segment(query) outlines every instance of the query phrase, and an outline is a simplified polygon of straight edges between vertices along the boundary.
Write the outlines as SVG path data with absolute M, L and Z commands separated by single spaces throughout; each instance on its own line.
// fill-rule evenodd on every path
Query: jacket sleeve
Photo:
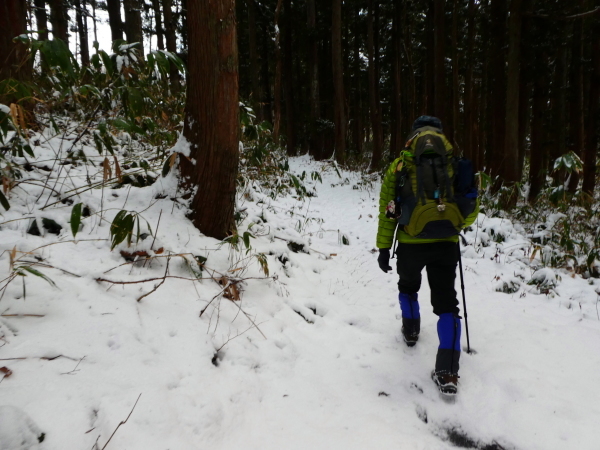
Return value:
M 386 172 L 382 183 L 379 200 L 379 205 L 378 228 L 376 241 L 376 245 L 378 249 L 387 248 L 391 248 L 393 244 L 395 229 L 396 229 L 397 221 L 386 217 L 386 208 L 389 202 L 393 200 L 395 195 L 396 173 L 396 168 L 400 161 L 399 157 L 389 166 Z

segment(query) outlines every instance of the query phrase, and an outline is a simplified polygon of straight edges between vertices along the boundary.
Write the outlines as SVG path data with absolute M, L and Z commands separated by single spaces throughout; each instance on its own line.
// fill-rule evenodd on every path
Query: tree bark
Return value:
M 109 18 L 109 22 L 111 30 L 111 37 L 113 42 L 117 40 L 123 40 L 123 32 L 124 28 L 122 19 L 121 14 L 121 0 L 107 0 L 107 6 Z
M 319 72 L 319 64 L 318 46 L 316 22 L 317 15 L 316 13 L 315 0 L 307 0 L 307 20 L 308 42 L 308 65 L 309 87 L 309 108 L 310 112 L 309 125 L 310 134 L 309 141 L 309 153 L 318 160 L 322 153 L 322 142 L 318 128 L 318 121 L 320 117 Z
M 19 81 L 25 81 L 30 79 L 31 75 L 31 65 L 25 62 L 29 55 L 27 49 L 23 44 L 13 41 L 13 38 L 22 34 L 26 33 L 27 28 L 26 11 L 26 4 L 21 0 L 6 0 L 0 3 L 0 40 L 0 82 L 13 78 Z M 19 100 L 13 93 L 0 91 L 0 102 L 8 105 Z
M 371 170 L 378 170 L 382 158 L 383 142 L 383 135 L 381 119 L 381 108 L 378 100 L 379 82 L 375 47 L 376 43 L 374 25 L 375 8 L 378 7 L 378 0 L 369 0 L 368 6 L 367 27 L 367 43 L 369 66 L 368 70 L 370 114 L 372 131 L 373 150 L 371 162 Z
M 247 0 L 248 12 L 248 36 L 249 48 L 250 70 L 250 75 L 252 90 L 251 99 L 252 97 L 252 105 L 259 123 L 264 120 L 261 103 L 263 96 L 261 89 L 259 76 L 260 74 L 258 54 L 257 34 L 256 13 L 256 5 L 255 0 Z
M 275 23 L 276 27 L 275 36 L 275 69 L 274 92 L 274 115 L 273 122 L 274 120 L 273 133 L 274 141 L 278 144 L 281 124 L 281 90 L 282 70 L 281 41 L 281 11 L 283 3 L 283 0 L 278 0 L 275 12 Z
M 468 29 L 467 45 L 465 82 L 464 125 L 465 131 L 464 135 L 465 139 L 464 142 L 465 156 L 473 161 L 476 153 L 475 150 L 475 105 L 473 68 L 475 35 L 475 17 L 479 3 L 475 4 L 475 0 L 469 0 L 468 9 L 468 21 L 467 25 Z
M 52 24 L 52 29 L 53 37 L 63 40 L 68 46 L 68 21 L 65 6 L 64 0 L 49 0 L 49 3 L 51 11 L 50 19 Z
M 392 77 L 393 89 L 391 117 L 390 144 L 390 159 L 393 160 L 398 156 L 403 144 L 402 125 L 402 96 L 401 59 L 402 37 L 400 32 L 402 13 L 402 9 L 404 6 L 404 2 L 397 1 L 394 6 L 394 12 L 392 26 L 392 46 L 393 50 L 391 59 L 392 69 Z
M 520 71 L 520 61 L 522 14 L 522 0 L 511 0 L 510 7 L 510 16 L 508 33 L 509 43 L 507 77 L 506 106 L 506 125 L 505 144 L 503 162 L 500 173 L 505 182 L 512 184 L 520 181 L 519 174 L 519 117 Z
M 79 36 L 80 42 L 80 52 L 81 62 L 83 66 L 89 66 L 90 62 L 89 47 L 88 39 L 87 20 L 87 11 L 85 5 L 85 0 L 74 0 L 74 5 L 76 9 L 76 16 L 77 28 Z
M 445 88 L 445 35 L 444 16 L 445 0 L 434 0 L 434 69 L 433 73 L 434 87 L 434 110 L 433 114 L 440 119 L 444 123 L 447 117 L 445 111 L 446 107 Z M 450 126 L 451 129 L 451 124 L 445 124 Z
M 173 54 L 177 54 L 177 46 L 175 24 L 172 12 L 172 0 L 162 0 L 164 18 L 166 47 L 168 52 Z M 170 66 L 170 71 L 171 89 L 177 94 L 180 90 L 180 75 L 177 68 L 172 63 Z
M 154 12 L 156 28 L 157 42 L 157 46 L 159 50 L 165 50 L 164 39 L 164 32 L 162 18 L 162 14 L 160 4 L 160 0 L 152 0 L 152 4 Z
M 596 175 L 596 164 L 599 138 L 598 135 L 598 120 L 600 117 L 600 25 L 598 21 L 594 21 L 591 26 L 592 48 L 592 70 L 589 91 L 589 103 L 586 127 L 586 134 L 585 149 L 583 155 L 584 170 L 583 175 L 583 191 L 593 197 L 595 187 Z
M 530 187 L 528 195 L 528 201 L 533 204 L 543 188 L 547 171 L 547 148 L 545 132 L 546 125 L 544 120 L 548 94 L 546 74 L 534 78 L 533 94 L 531 136 L 530 155 L 530 168 L 529 179 Z M 548 60 L 544 56 L 543 60 Z
M 570 115 L 570 133 L 573 144 L 573 152 L 581 158 L 584 147 L 584 112 L 583 89 L 583 48 L 584 44 L 582 31 L 583 22 L 575 25 L 574 31 L 571 63 L 570 88 L 570 104 L 571 108 Z M 571 172 L 568 188 L 569 193 L 575 193 L 581 178 L 577 172 Z M 584 10 L 585 1 L 580 1 L 580 11 Z
M 128 43 L 132 43 L 136 42 L 140 44 L 139 47 L 141 53 L 144 54 L 142 23 L 141 13 L 142 7 L 140 0 L 123 0 L 125 15 L 125 32 Z
M 34 0 L 34 4 L 36 21 L 36 26 L 38 33 L 38 40 L 44 41 L 48 39 L 48 31 L 47 14 L 45 9 L 46 1 L 44 0 Z
M 457 154 L 464 141 L 459 129 L 459 112 L 460 90 L 459 71 L 458 16 L 458 0 L 454 0 L 452 11 L 452 82 L 450 108 L 449 114 L 450 118 L 450 130 L 445 130 L 449 139 L 454 144 Z
M 188 11 L 189 29 L 189 41 L 188 88 L 183 135 L 190 145 L 190 159 L 180 156 L 180 185 L 185 189 L 197 188 L 190 206 L 190 216 L 195 226 L 205 235 L 222 240 L 234 230 L 235 185 L 238 170 L 239 152 L 239 132 L 238 61 L 235 10 L 235 0 L 205 0 L 201 2 L 190 2 Z
M 490 68 L 491 110 L 491 141 L 489 144 L 491 168 L 490 168 L 491 176 L 502 175 L 502 168 L 504 157 L 505 147 L 506 103 L 506 79 L 505 66 L 506 58 L 505 43 L 506 21 L 507 16 L 506 3 L 507 0 L 491 0 L 491 11 L 490 15 L 491 25 Z M 496 183 L 495 188 L 500 187 Z
M 341 164 L 345 164 L 346 144 L 346 121 L 344 105 L 345 96 L 344 91 L 343 63 L 342 58 L 342 0 L 332 0 L 332 64 L 334 87 L 334 112 L 335 134 L 335 150 L 336 160 Z
M 294 155 L 296 151 L 296 137 L 295 90 L 293 74 L 293 56 L 294 54 L 292 46 L 292 4 L 291 0 L 284 0 L 283 44 L 284 48 L 283 63 L 283 84 L 285 99 L 286 123 L 286 147 L 288 156 Z

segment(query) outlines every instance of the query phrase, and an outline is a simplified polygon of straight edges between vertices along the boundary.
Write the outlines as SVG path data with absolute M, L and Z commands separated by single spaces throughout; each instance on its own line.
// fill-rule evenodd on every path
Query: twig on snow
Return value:
M 108 440 L 104 445 L 101 450 L 104 450 L 107 446 L 108 444 L 121 426 L 125 424 L 126 424 L 133 412 L 142 394 L 143 393 L 140 393 L 134 405 L 129 414 L 125 420 L 120 422 Z

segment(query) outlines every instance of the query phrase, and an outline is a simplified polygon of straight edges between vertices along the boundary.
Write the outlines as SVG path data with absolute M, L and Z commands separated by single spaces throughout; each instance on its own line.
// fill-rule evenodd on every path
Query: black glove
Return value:
M 379 249 L 378 263 L 381 270 L 387 273 L 388 272 L 392 270 L 392 268 L 389 264 L 390 256 L 390 250 L 389 248 L 385 248 L 383 249 Z

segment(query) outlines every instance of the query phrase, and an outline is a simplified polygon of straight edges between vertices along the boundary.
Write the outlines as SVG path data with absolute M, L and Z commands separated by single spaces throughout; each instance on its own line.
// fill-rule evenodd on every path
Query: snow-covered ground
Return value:
M 319 171 L 324 182 L 314 184 L 317 195 L 301 201 L 290 198 L 274 200 L 249 186 L 238 202 L 246 215 L 240 233 L 252 225 L 251 251 L 236 251 L 200 234 L 185 217 L 185 211 L 160 194 L 173 195 L 172 174 L 147 188 L 90 190 L 73 199 L 92 209 L 74 243 L 68 222 L 72 206 L 59 204 L 40 212 L 48 191 L 33 205 L 43 188 L 24 184 L 10 195 L 11 209 L 4 214 L 0 232 L 1 266 L 8 277 L 11 257 L 38 263 L 35 269 L 52 279 L 56 287 L 31 273 L 12 280 L 0 302 L 0 366 L 12 372 L 0 381 L 0 449 L 145 449 L 447 449 L 459 446 L 484 449 L 599 449 L 600 391 L 600 318 L 596 310 L 598 280 L 584 280 L 569 273 L 532 269 L 538 259 L 529 242 L 508 221 L 480 215 L 478 226 L 467 232 L 463 260 L 472 353 L 462 355 L 459 392 L 455 403 L 443 402 L 430 378 L 437 346 L 436 319 L 428 305 L 429 289 L 425 276 L 422 288 L 422 331 L 417 347 L 407 348 L 401 339 L 396 275 L 379 271 L 374 250 L 379 183 L 362 184 L 359 175 L 342 171 L 342 178 L 330 167 L 303 157 L 290 160 L 295 173 Z M 109 227 L 114 215 L 121 209 L 139 212 L 157 234 L 128 249 L 124 243 L 110 252 Z M 51 218 L 64 227 L 59 235 L 32 236 L 26 233 L 32 219 L 12 221 L 24 217 Z M 219 277 L 244 278 L 240 302 L 218 296 L 224 290 L 214 279 Z M 164 249 L 153 261 L 126 264 L 119 251 L 152 250 Z M 191 281 L 194 264 L 192 255 L 208 257 L 201 281 Z M 51 142 L 34 149 L 39 160 L 52 158 Z M 269 278 L 261 272 L 255 253 L 267 254 Z M 113 284 L 98 278 L 114 281 L 156 280 L 138 284 Z M 74 166 L 68 174 L 75 179 L 86 172 Z M 38 434 L 44 433 L 43 443 L 36 444 Z

